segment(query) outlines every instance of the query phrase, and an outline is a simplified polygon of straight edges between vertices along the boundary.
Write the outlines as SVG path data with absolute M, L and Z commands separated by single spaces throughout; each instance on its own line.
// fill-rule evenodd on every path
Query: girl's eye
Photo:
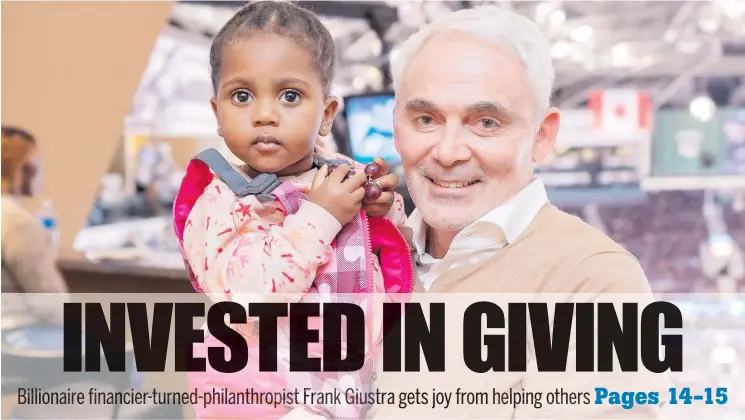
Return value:
M 245 91 L 241 90 L 234 93 L 232 97 L 233 100 L 238 103 L 244 104 L 249 102 L 251 98 L 249 93 Z
M 281 96 L 281 101 L 284 102 L 288 103 L 293 104 L 298 102 L 300 98 L 300 94 L 296 91 L 292 90 L 288 90 L 284 92 L 283 92 Z

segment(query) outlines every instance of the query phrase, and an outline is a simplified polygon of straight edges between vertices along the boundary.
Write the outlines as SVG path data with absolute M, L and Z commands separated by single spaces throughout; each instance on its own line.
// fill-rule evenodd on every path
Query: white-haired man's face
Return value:
M 434 35 L 410 61 L 398 92 L 394 126 L 396 146 L 401 155 L 408 188 L 414 202 L 427 224 L 436 229 L 455 231 L 462 229 L 505 201 L 529 183 L 533 176 L 533 163 L 544 159 L 553 146 L 559 122 L 557 110 L 550 110 L 540 127 L 536 126 L 531 86 L 520 61 L 495 44 L 469 34 L 453 32 Z

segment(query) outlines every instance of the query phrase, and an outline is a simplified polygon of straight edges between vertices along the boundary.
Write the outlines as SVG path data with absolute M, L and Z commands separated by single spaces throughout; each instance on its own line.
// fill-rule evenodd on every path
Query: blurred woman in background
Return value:
M 36 160 L 37 146 L 34 137 L 23 130 L 3 126 L 1 155 L 2 175 L 2 276 L 0 280 L 2 287 L 2 303 L 0 307 L 2 317 L 2 379 L 4 389 L 41 388 L 50 393 L 77 392 L 94 389 L 104 392 L 117 391 L 109 381 L 93 376 L 82 378 L 68 375 L 49 366 L 62 366 L 64 352 L 63 303 L 71 300 L 66 283 L 56 266 L 56 259 L 53 247 L 49 244 L 40 220 L 23 208 L 17 200 L 21 196 L 32 196 L 38 192 L 39 168 Z M 115 418 L 115 406 L 108 404 L 96 405 L 31 404 L 16 404 L 6 418 Z
M 21 129 L 2 126 L 1 170 L 2 174 L 2 224 L 1 228 L 2 276 L 0 280 L 3 295 L 2 306 L 2 323 L 3 329 L 38 323 L 59 322 L 62 318 L 61 314 L 62 308 L 61 301 L 66 300 L 68 288 L 56 265 L 54 250 L 49 246 L 42 226 L 35 216 L 22 207 L 16 199 L 20 196 L 32 196 L 36 193 L 39 177 L 39 168 L 36 161 L 37 145 L 32 135 Z M 22 299 L 17 296 L 7 296 L 11 293 L 54 293 L 54 303 L 50 304 L 49 296 L 45 299 L 40 295 Z

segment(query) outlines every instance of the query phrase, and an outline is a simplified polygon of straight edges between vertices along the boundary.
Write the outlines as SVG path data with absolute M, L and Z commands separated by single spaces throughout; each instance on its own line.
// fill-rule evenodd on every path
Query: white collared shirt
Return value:
M 448 270 L 479 263 L 518 238 L 525 230 L 539 211 L 548 201 L 546 190 L 541 180 L 536 179 L 505 203 L 488 212 L 478 220 L 465 228 L 457 234 L 444 258 L 436 259 L 427 253 L 427 226 L 418 210 L 414 210 L 406 223 L 413 231 L 413 242 L 416 249 L 415 262 L 420 280 L 424 288 L 429 290 L 435 280 Z

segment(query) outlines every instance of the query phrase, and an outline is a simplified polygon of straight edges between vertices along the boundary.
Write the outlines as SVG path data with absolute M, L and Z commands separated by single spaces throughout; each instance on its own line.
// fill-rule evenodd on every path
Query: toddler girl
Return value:
M 241 167 L 229 163 L 214 150 L 207 150 L 191 161 L 174 206 L 174 225 L 194 288 L 216 301 L 250 302 L 307 299 L 310 295 L 352 293 L 410 293 L 414 276 L 407 244 L 397 229 L 406 219 L 401 198 L 393 191 L 399 179 L 387 173 L 386 163 L 380 159 L 369 176 L 361 167 L 338 155 L 330 156 L 315 144 L 318 137 L 328 135 L 340 102 L 330 94 L 335 57 L 332 36 L 313 13 L 287 2 L 259 1 L 243 7 L 215 36 L 210 55 L 214 93 L 211 104 L 218 123 L 218 132 L 232 153 L 244 163 Z M 250 348 L 248 366 L 242 372 L 227 374 L 211 369 L 208 362 L 207 372 L 190 374 L 191 386 L 203 392 L 222 391 L 244 393 L 247 389 L 266 394 L 300 389 L 300 400 L 282 404 L 247 404 L 239 402 L 194 406 L 198 418 L 278 418 L 295 409 L 305 409 L 332 418 L 359 418 L 366 403 L 319 404 L 304 400 L 302 389 L 363 393 L 370 390 L 372 360 L 367 360 L 361 371 L 342 373 L 290 373 L 281 341 L 287 337 L 287 325 L 279 324 L 279 372 L 259 372 L 258 365 L 257 329 L 250 323 L 232 325 L 246 338 Z M 196 357 L 205 357 L 206 347 L 222 345 L 209 335 L 195 350 Z M 382 339 L 379 320 L 366 340 L 369 349 Z M 383 194 L 366 194 L 365 184 L 373 177 Z M 320 350 L 311 348 L 319 358 Z

